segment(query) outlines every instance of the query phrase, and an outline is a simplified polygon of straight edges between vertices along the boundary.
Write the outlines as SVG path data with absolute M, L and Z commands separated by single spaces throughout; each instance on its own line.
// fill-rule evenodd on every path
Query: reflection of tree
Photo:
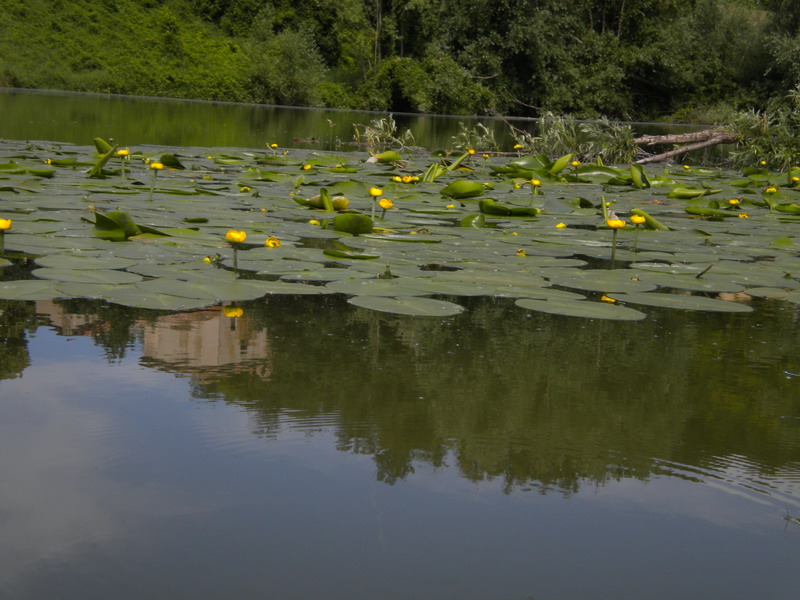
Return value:
M 276 298 L 245 305 L 245 316 L 234 321 L 209 310 L 136 320 L 135 315 L 105 307 L 104 317 L 130 324 L 126 340 L 95 320 L 101 314 L 91 303 L 82 307 L 93 312 L 91 333 L 100 344 L 111 344 L 110 356 L 131 344 L 134 331 L 148 350 L 144 364 L 192 376 L 193 396 L 224 400 L 244 406 L 253 417 L 255 434 L 272 437 L 288 422 L 307 423 L 310 431 L 324 423 L 335 426 L 338 450 L 373 455 L 379 479 L 390 484 L 409 475 L 419 463 L 437 466 L 453 463 L 469 480 L 498 479 L 509 489 L 520 485 L 572 493 L 587 481 L 596 484 L 624 477 L 648 478 L 664 462 L 701 466 L 716 456 L 742 455 L 759 472 L 768 473 L 796 462 L 796 432 L 776 417 L 800 414 L 797 380 L 787 379 L 781 371 L 799 371 L 794 350 L 797 313 L 769 303 L 755 315 L 727 315 L 648 309 L 651 318 L 635 324 L 551 316 L 519 310 L 510 300 L 460 299 L 470 310 L 452 319 L 417 319 L 354 309 L 340 297 Z M 213 359 L 200 356 L 213 349 Z
M 267 321 L 274 344 L 273 376 L 267 384 L 224 378 L 199 387 L 196 394 L 223 395 L 230 401 L 248 405 L 259 422 L 271 430 L 279 426 L 282 411 L 289 409 L 307 417 L 336 416 L 340 449 L 374 455 L 380 479 L 391 482 L 412 472 L 415 461 L 441 465 L 450 455 L 468 479 L 501 478 L 509 487 L 534 482 L 541 487 L 575 491 L 582 481 L 600 482 L 624 476 L 647 477 L 654 469 L 654 459 L 695 463 L 718 448 L 708 449 L 716 436 L 688 440 L 701 417 L 704 430 L 731 432 L 719 452 L 748 454 L 754 461 L 777 467 L 792 460 L 789 433 L 776 424 L 775 413 L 796 414 L 798 405 L 787 381 L 774 371 L 793 357 L 792 312 L 773 311 L 754 329 L 751 315 L 722 315 L 651 309 L 654 318 L 635 324 L 553 317 L 521 311 L 507 301 L 474 301 L 466 314 L 450 320 L 413 319 L 347 309 L 332 298 L 300 305 L 273 298 L 264 311 L 249 309 L 250 317 Z M 752 369 L 754 348 L 763 365 L 770 365 L 770 386 L 764 387 L 765 373 Z M 733 402 L 745 402 L 746 424 Z M 730 399 L 724 403 L 714 402 L 720 394 Z
M 27 346 L 26 332 L 35 325 L 35 310 L 33 304 L 29 302 L 0 301 L 0 380 L 15 378 L 21 375 L 25 368 L 31 364 Z

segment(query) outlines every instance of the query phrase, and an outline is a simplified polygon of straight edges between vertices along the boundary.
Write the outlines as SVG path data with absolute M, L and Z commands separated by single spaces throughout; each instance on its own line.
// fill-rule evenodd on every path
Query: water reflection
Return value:
M 797 380 L 782 371 L 798 372 L 795 337 L 797 313 L 779 303 L 761 302 L 754 314 L 739 316 L 653 311 L 648 320 L 634 324 L 589 321 L 524 313 L 508 302 L 471 300 L 470 311 L 449 320 L 425 320 L 372 313 L 329 298 L 277 298 L 241 304 L 241 317 L 217 308 L 171 315 L 124 309 L 88 300 L 0 304 L 0 332 L 8 365 L 0 382 L 0 456 L 0 508 L 6 517 L 0 552 L 0 597 L 27 600 L 50 598 L 229 597 L 312 598 L 586 598 L 600 588 L 617 599 L 678 597 L 791 598 L 800 580 L 796 567 L 800 432 L 799 415 Z
M 783 373 L 799 371 L 793 342 L 797 313 L 773 302 L 762 302 L 756 316 L 707 314 L 662 310 L 637 325 L 526 314 L 507 301 L 476 301 L 466 314 L 447 320 L 410 319 L 354 309 L 334 298 L 297 301 L 279 298 L 243 305 L 242 316 L 228 318 L 222 308 L 158 316 L 81 300 L 36 303 L 36 310 L 64 335 L 87 335 L 104 347 L 108 357 L 119 357 L 135 343 L 141 350 L 140 365 L 190 378 L 194 397 L 223 400 L 247 408 L 256 434 L 271 438 L 287 428 L 309 429 L 333 424 L 339 450 L 373 457 L 377 479 L 391 484 L 413 475 L 416 465 L 453 465 L 468 481 L 500 480 L 507 491 L 528 489 L 572 495 L 588 484 L 599 485 L 627 478 L 646 480 L 660 474 L 735 487 L 742 494 L 782 497 L 798 492 L 800 434 L 798 380 Z
M 379 113 L 154 98 L 9 89 L 0 88 L 0 111 L 5 117 L 0 123 L 0 138 L 19 140 L 48 140 L 87 145 L 96 136 L 113 139 L 123 145 L 209 146 L 251 148 L 264 148 L 266 144 L 277 143 L 282 147 L 345 150 L 350 150 L 354 137 L 354 123 L 367 124 L 386 115 Z M 493 131 L 500 149 L 510 149 L 515 143 L 506 121 L 523 130 L 533 131 L 536 122 L 528 119 L 505 119 L 466 116 L 452 117 L 438 115 L 395 114 L 399 130 L 411 129 L 417 145 L 424 148 L 451 148 L 451 138 L 460 131 L 460 122 L 470 128 L 480 122 Z M 697 130 L 694 126 L 635 124 L 637 132 L 653 134 Z

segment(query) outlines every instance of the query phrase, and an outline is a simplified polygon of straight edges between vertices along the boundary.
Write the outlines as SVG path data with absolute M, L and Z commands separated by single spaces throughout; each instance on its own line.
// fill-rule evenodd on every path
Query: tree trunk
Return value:
M 639 165 L 663 161 L 680 155 L 690 151 L 697 150 L 723 143 L 729 143 L 734 142 L 737 138 L 734 134 L 726 133 L 718 133 L 717 135 L 696 143 L 687 145 L 667 152 L 651 156 L 633 162 Z M 653 136 L 656 137 L 680 137 L 678 136 Z M 671 142 L 662 142 L 666 144 Z
M 711 129 L 697 132 L 682 134 L 649 136 L 644 136 L 634 139 L 634 143 L 639 147 L 671 144 L 685 144 L 704 141 L 712 139 L 722 138 L 718 143 L 722 141 L 736 141 L 736 135 Z

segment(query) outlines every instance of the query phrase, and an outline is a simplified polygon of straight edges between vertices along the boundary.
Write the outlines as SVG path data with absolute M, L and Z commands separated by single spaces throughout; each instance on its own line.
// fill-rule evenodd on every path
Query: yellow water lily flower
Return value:
M 399 176 L 394 176 L 390 179 L 394 182 L 399 183 L 403 182 L 404 178 L 402 178 Z
M 455 208 L 455 205 L 453 204 L 448 204 L 447 203 L 446 208 L 450 209 L 451 208 Z
M 265 241 L 265 246 L 269 248 L 273 248 L 282 246 L 282 243 L 274 236 L 269 236 Z
M 13 221 L 10 219 L 6 219 L 0 218 L 0 231 L 4 231 L 9 230 L 12 226 Z
M 304 164 L 302 168 L 304 170 L 309 170 L 311 169 L 311 165 L 307 163 L 308 164 Z
M 205 263 L 209 263 L 209 264 L 213 262 L 211 258 L 212 257 L 207 256 L 203 258 L 203 262 Z
M 518 232 L 511 232 L 512 237 L 513 236 L 517 236 L 519 235 Z
M 278 144 L 276 143 L 272 143 L 271 145 L 270 143 L 270 148 L 274 149 L 278 148 Z
M 308 225 L 309 224 L 313 226 L 319 226 L 321 225 L 320 221 L 319 221 L 315 219 L 312 219 L 308 221 Z
M 645 223 L 646 220 L 644 216 L 638 215 L 632 215 L 630 218 L 632 224 L 639 225 Z
M 792 182 L 796 183 L 800 182 L 800 177 L 794 176 L 790 179 L 792 179 Z
M 421 179 L 417 176 L 412 176 L 411 179 L 412 182 L 417 182 Z
M 577 160 L 575 160 L 571 162 L 571 164 L 573 167 L 577 167 L 580 166 L 581 162 Z
M 232 318 L 241 317 L 243 314 L 243 309 L 239 307 L 226 306 L 222 308 L 224 316 Z
M 116 156 L 119 157 L 125 157 L 129 156 L 129 149 L 121 149 L 116 151 Z
M 401 182 L 406 183 L 411 183 L 412 181 L 412 177 L 410 176 L 403 176 L 400 180 Z
M 742 212 L 738 214 L 739 219 L 740 218 L 749 218 L 749 216 L 746 212 Z
M 565 223 L 561 222 L 554 227 L 559 228 L 565 228 L 568 226 Z
M 487 159 L 489 158 L 489 155 L 488 154 L 484 154 L 483 153 L 482 158 Z
M 731 199 L 727 202 L 732 206 L 737 206 L 740 204 L 740 200 L 738 199 Z
M 150 163 L 149 168 L 155 170 L 160 170 L 164 169 L 164 165 L 160 162 L 155 161 Z
M 369 195 L 373 197 L 378 197 L 383 195 L 383 190 L 379 188 L 374 187 L 370 187 L 368 191 Z
M 762 166 L 766 166 L 766 161 L 762 160 L 760 162 L 761 167 Z
M 513 149 L 518 150 L 522 148 L 523 146 L 520 144 L 515 144 L 513 147 Z
M 688 165 L 683 165 L 683 167 L 685 170 L 689 170 L 691 167 Z
M 602 295 L 600 299 L 603 302 L 612 303 L 612 304 L 617 302 L 618 301 L 614 299 L 605 295 Z
M 532 186 L 537 187 L 541 185 L 541 184 L 540 180 L 536 179 L 531 179 L 530 182 Z
M 239 189 L 241 193 L 251 192 L 251 188 L 247 186 L 241 186 Z
M 474 149 L 470 148 L 468 150 L 467 148 L 467 153 L 471 156 L 473 156 L 474 155 L 476 151 Z
M 523 248 L 517 248 L 515 251 L 515 255 L 518 257 L 526 257 L 526 250 Z
M 386 198 L 381 198 L 378 203 L 379 205 L 383 210 L 387 210 L 393 207 L 393 202 L 390 200 Z
M 607 226 L 613 229 L 620 229 L 625 227 L 626 223 L 624 220 L 616 218 L 617 219 L 608 219 L 606 222 Z
M 237 230 L 229 230 L 226 234 L 225 238 L 227 242 L 234 244 L 238 244 L 244 242 L 247 236 L 245 231 Z
M 764 192 L 764 193 L 769 194 L 773 194 L 777 192 L 777 189 L 774 187 L 768 187 Z
M 52 165 L 52 159 L 49 158 L 44 161 L 46 165 Z

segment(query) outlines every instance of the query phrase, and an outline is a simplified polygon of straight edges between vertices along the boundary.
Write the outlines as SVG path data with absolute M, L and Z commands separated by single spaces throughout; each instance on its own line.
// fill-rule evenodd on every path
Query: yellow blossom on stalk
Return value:
M 213 262 L 211 258 L 212 257 L 207 256 L 203 258 L 203 262 L 205 263 L 209 263 L 209 264 Z
M 600 300 L 603 302 L 612 303 L 612 304 L 617 302 L 618 301 L 605 295 L 602 295 Z
M 403 183 L 411 183 L 412 181 L 412 177 L 407 175 L 400 178 L 400 181 Z
M 764 193 L 769 194 L 773 194 L 777 192 L 777 189 L 774 187 L 768 187 L 764 192 Z
M 516 232 L 511 232 L 511 235 L 514 236 L 518 236 L 518 233 Z
M 638 215 L 633 215 L 629 218 L 633 224 L 638 225 L 645 223 L 646 220 L 644 216 Z
M 683 167 L 685 170 L 689 170 L 691 167 L 688 165 L 683 165 Z
M 241 317 L 243 314 L 243 309 L 239 307 L 226 306 L 222 308 L 224 316 L 232 318 Z
M 381 198 L 378 203 L 379 205 L 383 210 L 387 210 L 393 207 L 393 202 L 390 200 L 386 198 Z
M 522 148 L 523 146 L 520 144 L 515 144 L 513 148 L 513 149 L 517 150 Z
M 737 206 L 740 204 L 740 200 L 738 199 L 731 199 L 727 202 L 732 206 Z
M 272 143 L 271 145 L 270 143 L 270 148 L 274 149 L 278 148 L 278 144 L 276 143 Z
M 269 236 L 265 241 L 265 246 L 269 248 L 273 248 L 282 246 L 282 243 L 274 236 Z
M 311 165 L 307 163 L 303 165 L 302 169 L 305 170 L 309 170 L 311 169 Z
M 251 192 L 251 188 L 247 186 L 242 186 L 239 188 L 241 193 Z
M 740 218 L 749 218 L 749 216 L 746 212 L 742 212 L 738 214 L 739 219 Z
M 260 212 L 267 212 L 267 209 L 266 208 L 262 208 L 261 207 Z
M 760 162 L 761 167 L 762 166 L 766 166 L 766 161 L 762 160 Z
M 116 151 L 116 156 L 119 157 L 125 157 L 129 156 L 129 149 L 121 149 Z
M 164 169 L 164 165 L 160 162 L 151 162 L 149 166 L 151 169 L 156 170 L 160 170 Z
M 625 227 L 626 223 L 624 220 L 616 218 L 616 219 L 613 218 L 606 221 L 607 226 L 613 229 L 620 229 Z
M 402 178 L 399 176 L 394 176 L 390 179 L 394 182 L 398 183 L 403 182 L 404 177 Z
M 46 165 L 52 165 L 52 159 L 49 158 L 44 161 Z
M 470 148 L 468 150 L 467 148 L 467 153 L 471 156 L 473 156 L 474 155 L 476 151 L 474 149 Z
M 225 238 L 228 243 L 234 244 L 238 244 L 244 242 L 247 236 L 245 231 L 238 230 L 229 230 L 226 234 Z
M 530 179 L 530 184 L 535 187 L 537 187 L 541 185 L 541 184 L 540 180 L 536 179 L 532 179 L 531 181 Z
M 382 189 L 374 187 L 370 187 L 368 191 L 369 195 L 373 197 L 378 197 L 382 195 L 383 193 Z
M 6 219 L 0 218 L 0 231 L 4 231 L 9 230 L 12 226 L 13 221 L 10 219 Z
M 456 206 L 453 204 L 448 204 L 447 203 L 446 208 L 451 209 L 449 208 L 453 208 Z
M 559 228 L 565 228 L 568 226 L 565 223 L 561 222 L 554 227 Z
M 526 250 L 523 248 L 517 248 L 515 251 L 515 255 L 518 257 L 526 257 Z
M 796 184 L 800 182 L 800 177 L 794 176 L 792 178 L 792 182 L 794 182 Z
M 320 221 L 319 221 L 315 219 L 312 219 L 308 221 L 308 225 L 309 224 L 313 226 L 319 226 L 321 225 Z
M 417 176 L 412 176 L 411 179 L 412 182 L 417 182 L 421 179 Z
M 577 160 L 573 160 L 571 163 L 571 164 L 573 167 L 577 167 L 580 166 L 581 162 Z
M 484 154 L 483 153 L 482 158 L 487 159 L 489 158 L 489 155 L 488 154 Z

